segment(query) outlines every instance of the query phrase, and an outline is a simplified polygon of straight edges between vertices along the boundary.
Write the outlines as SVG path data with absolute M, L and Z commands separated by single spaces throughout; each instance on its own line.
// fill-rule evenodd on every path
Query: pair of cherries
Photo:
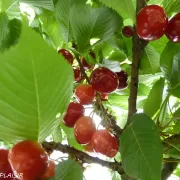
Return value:
M 180 13 L 178 13 L 168 20 L 168 18 L 163 7 L 156 5 L 150 5 L 145 7 L 138 13 L 137 18 L 137 22 L 136 29 L 138 36 L 142 39 L 150 41 L 159 39 L 160 38 L 165 34 L 170 41 L 175 42 L 180 42 Z M 132 37 L 134 34 L 134 28 L 130 26 L 125 26 L 122 31 L 123 34 L 127 37 Z

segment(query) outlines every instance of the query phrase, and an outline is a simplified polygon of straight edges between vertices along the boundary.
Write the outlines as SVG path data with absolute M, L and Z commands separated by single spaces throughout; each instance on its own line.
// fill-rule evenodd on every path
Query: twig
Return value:
M 56 150 L 60 151 L 64 153 L 68 153 L 68 154 L 73 156 L 85 163 L 96 163 L 113 170 L 118 172 L 120 175 L 124 174 L 124 171 L 122 167 L 121 163 L 115 162 L 109 162 L 104 160 L 98 159 L 100 158 L 93 157 L 87 154 L 72 147 L 67 146 L 69 145 L 64 145 L 60 143 L 48 142 L 43 142 L 43 144 L 42 144 L 45 149 L 52 150 Z
M 143 52 L 145 48 L 148 43 L 148 41 L 145 41 L 139 38 L 137 34 L 136 33 L 133 37 L 133 46 L 132 51 L 133 55 L 132 59 L 133 59 L 132 63 L 131 72 L 131 77 L 130 94 L 129 98 L 128 113 L 128 117 L 127 124 L 126 126 L 130 124 L 130 117 L 134 114 L 135 114 L 137 110 L 136 108 L 137 96 L 138 90 L 138 86 L 139 78 L 138 80 L 139 66 L 141 57 Z M 145 6 L 147 1 L 145 0 L 137 0 L 137 4 L 136 13 L 137 13 Z M 135 29 L 137 28 L 135 27 L 134 27 Z

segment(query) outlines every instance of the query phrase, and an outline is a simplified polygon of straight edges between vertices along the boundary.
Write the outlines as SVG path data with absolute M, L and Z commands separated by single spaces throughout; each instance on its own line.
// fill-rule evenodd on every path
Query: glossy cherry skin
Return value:
M 95 90 L 99 92 L 100 93 L 105 93 L 107 94 L 112 92 L 117 89 L 117 88 L 119 84 L 118 78 L 116 74 L 116 73 L 113 72 L 107 68 L 103 67 L 101 67 L 96 69 L 91 73 L 90 80 L 91 84 Z
M 74 82 L 78 82 L 81 81 L 82 78 L 80 69 L 78 68 L 73 67 L 75 68 L 73 68 L 74 74 Z
M 79 102 L 84 105 L 91 104 L 93 101 L 95 97 L 95 92 L 94 88 L 90 85 L 86 84 L 81 84 L 77 86 L 75 90 L 75 95 Z
M 166 32 L 165 33 L 169 40 L 173 42 L 179 43 L 180 41 L 180 13 L 178 13 L 170 19 L 168 23 L 168 25 L 166 29 Z
M 50 160 L 49 163 L 48 167 L 47 167 L 46 171 L 41 178 L 43 179 L 50 178 L 54 176 L 55 176 L 55 171 L 56 165 L 54 161 Z
M 128 81 L 128 76 L 126 72 L 122 70 L 122 71 L 116 73 L 118 77 L 119 80 L 119 84 L 118 89 L 123 89 L 127 87 L 128 86 L 127 79 Z
M 89 65 L 83 57 L 82 59 L 82 64 L 85 70 L 92 69 L 94 68 L 94 65 Z M 88 53 L 95 59 L 96 58 L 94 53 L 92 52 Z
M 68 50 L 65 49 L 61 49 L 57 52 L 60 54 L 63 56 L 64 56 L 65 59 L 71 64 L 73 64 L 74 59 L 73 56 Z
M 0 180 L 6 180 L 4 179 L 9 180 L 16 180 L 15 175 L 14 177 L 12 169 L 8 160 L 8 156 L 9 150 L 4 149 L 0 149 L 0 174 L 1 172 Z M 10 178 L 5 178 L 5 177 L 9 177 Z
M 75 124 L 74 129 L 74 133 L 76 141 L 80 144 L 86 144 L 90 142 L 93 134 L 96 130 L 96 128 L 92 118 L 85 116 L 83 116 L 79 118 Z
M 38 180 L 45 172 L 48 166 L 48 155 L 38 142 L 27 140 L 20 142 L 15 145 L 14 146 L 10 151 L 9 154 L 9 161 L 12 167 L 14 173 L 23 173 L 23 177 L 19 179 L 22 180 Z
M 83 116 L 83 115 L 85 111 L 84 106 L 79 103 L 71 102 L 68 106 L 67 111 L 63 120 L 64 124 L 68 127 L 74 127 L 74 125 L 78 119 L 82 116 Z
M 167 27 L 168 19 L 166 14 L 163 8 L 157 5 L 150 5 L 145 7 L 138 13 L 137 18 L 137 32 L 138 36 L 142 39 L 152 41 L 150 40 L 155 40 L 160 38 L 164 35 L 166 27 Z
M 119 147 L 118 146 L 118 141 L 116 137 L 109 133 L 109 131 L 105 130 L 98 130 L 93 134 L 92 139 L 92 143 L 93 149 L 98 153 L 102 153 L 100 154 L 106 155 L 106 156 L 111 158 L 115 156 L 118 152 Z
M 122 33 L 125 37 L 129 38 L 133 36 L 135 32 L 133 27 L 131 26 L 124 26 L 123 30 L 122 28 Z

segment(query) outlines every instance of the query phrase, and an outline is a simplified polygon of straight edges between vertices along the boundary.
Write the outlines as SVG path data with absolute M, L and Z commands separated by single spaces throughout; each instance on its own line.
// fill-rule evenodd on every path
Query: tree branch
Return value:
M 128 113 L 128 117 L 127 124 L 126 126 L 130 124 L 130 117 L 137 111 L 136 106 L 138 90 L 138 85 L 139 81 L 138 77 L 139 69 L 140 60 L 143 52 L 145 48 L 148 43 L 148 42 L 143 40 L 139 38 L 137 34 L 136 33 L 133 37 L 133 46 L 132 51 L 133 55 L 132 59 L 133 59 L 132 63 L 131 72 L 131 78 L 130 93 L 129 100 Z M 137 13 L 145 6 L 147 1 L 145 0 L 137 0 L 137 6 L 136 13 Z M 137 28 L 135 27 L 134 27 L 135 29 Z
M 172 162 L 170 163 L 164 163 L 162 168 L 161 175 L 161 180 L 167 180 L 168 178 L 173 172 L 176 168 L 178 164 L 177 162 Z
M 43 142 L 43 147 L 48 151 L 55 150 L 60 151 L 64 153 L 68 153 L 68 154 L 73 156 L 85 163 L 96 163 L 113 170 L 118 172 L 120 175 L 124 174 L 124 171 L 122 167 L 121 163 L 115 162 L 111 162 L 105 161 L 95 157 L 93 157 L 87 154 L 72 147 L 67 146 L 69 145 L 64 145 L 60 143 L 48 142 Z

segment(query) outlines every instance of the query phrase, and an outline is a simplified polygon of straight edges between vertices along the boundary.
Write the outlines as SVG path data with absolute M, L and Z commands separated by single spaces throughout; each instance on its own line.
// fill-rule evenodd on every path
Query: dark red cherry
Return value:
M 13 173 L 12 169 L 8 160 L 8 158 L 9 150 L 4 149 L 0 149 L 0 171 L 1 177 L 0 175 L 0 180 L 6 180 L 4 179 L 9 180 L 16 180 L 15 175 Z
M 117 75 L 109 69 L 104 67 L 101 67 L 96 69 L 91 73 L 90 80 L 90 81 L 94 89 L 101 93 L 110 93 L 117 89 L 117 88 L 119 84 Z
M 75 67 L 73 68 L 74 74 L 74 81 L 77 82 L 81 81 L 82 78 L 80 69 Z
M 167 28 L 165 33 L 168 38 L 170 41 L 179 43 L 180 41 L 180 13 L 178 13 L 169 20 Z
M 76 141 L 80 144 L 86 144 L 90 142 L 93 134 L 96 130 L 96 128 L 92 118 L 85 116 L 83 116 L 79 118 L 75 124 L 74 129 L 74 133 Z
M 48 166 L 48 156 L 44 149 L 42 147 L 38 142 L 27 140 L 25 140 L 14 145 L 12 149 L 10 151 L 8 156 L 9 160 L 10 163 L 14 173 L 17 174 L 15 173 L 20 174 L 21 172 L 23 176 L 20 178 L 18 179 L 23 180 L 37 180 L 41 178 L 41 177 L 45 172 Z
M 73 64 L 73 60 L 74 60 L 73 56 L 68 50 L 64 49 L 60 49 L 58 52 L 58 53 L 63 55 L 66 60 L 71 64 Z
M 155 40 L 160 38 L 164 35 L 166 27 L 167 27 L 168 19 L 166 14 L 164 10 L 161 6 L 157 5 L 150 5 L 145 7 L 138 13 L 137 18 L 137 32 L 138 36 L 142 39 L 152 41 L 150 40 Z
M 79 102 L 84 105 L 89 104 L 91 104 L 93 101 L 95 97 L 95 92 L 94 88 L 90 85 L 86 84 L 81 84 L 77 86 L 75 90 L 75 95 Z
M 69 127 L 74 127 L 74 125 L 79 118 L 84 115 L 85 110 L 83 106 L 84 105 L 78 104 L 80 103 L 71 102 L 68 106 L 67 111 L 63 120 L 64 124 Z
M 123 89 L 127 87 L 128 86 L 127 79 L 128 81 L 128 76 L 126 72 L 122 70 L 122 71 L 116 73 L 118 77 L 119 80 L 119 84 L 118 89 Z
M 125 37 L 129 38 L 133 36 L 135 32 L 134 33 L 134 28 L 131 26 L 124 26 L 123 30 L 122 28 L 122 33 Z
M 100 153 L 107 156 L 108 157 L 112 158 L 113 157 L 118 153 L 119 146 L 118 145 L 118 141 L 116 137 L 109 133 L 109 131 L 105 130 L 98 130 L 93 134 L 92 139 L 92 145 L 94 150 L 98 153 Z
M 48 167 L 47 167 L 46 171 L 41 178 L 44 179 L 50 178 L 55 176 L 55 171 L 56 165 L 54 161 L 50 160 L 49 163 Z
M 92 65 L 88 64 L 86 60 L 83 58 L 82 59 L 82 64 L 85 70 L 92 69 L 94 68 L 94 65 Z M 96 58 L 94 53 L 92 52 L 88 53 L 95 59 Z

